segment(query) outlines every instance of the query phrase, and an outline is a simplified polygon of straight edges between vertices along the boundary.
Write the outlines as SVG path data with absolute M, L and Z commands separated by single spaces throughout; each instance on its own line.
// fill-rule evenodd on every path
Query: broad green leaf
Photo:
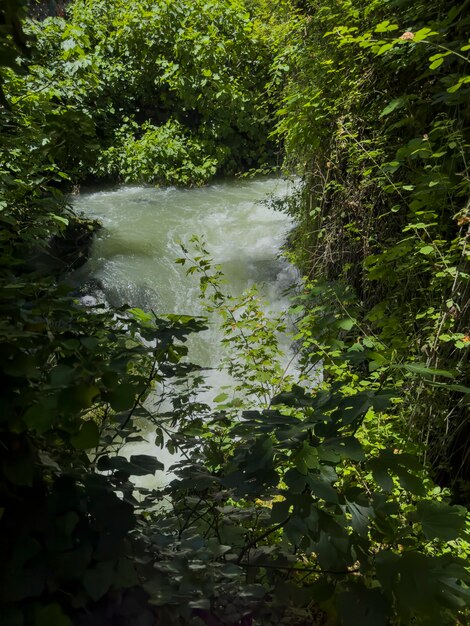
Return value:
M 121 383 L 118 387 L 112 390 L 109 394 L 109 401 L 112 408 L 116 411 L 124 411 L 131 408 L 134 404 L 136 395 L 138 391 L 135 386 L 129 383 Z
M 274 502 L 272 506 L 271 516 L 270 519 L 272 523 L 277 524 L 283 522 L 288 518 L 290 507 L 291 505 L 289 501 L 285 500 L 280 502 Z
M 126 474 L 131 475 L 142 476 L 150 474 L 154 474 L 157 470 L 164 470 L 164 465 L 156 459 L 148 455 L 132 455 L 128 461 L 124 456 L 107 457 L 109 456 L 100 457 L 97 466 L 100 471 L 120 471 Z
M 381 55 L 390 50 L 393 48 L 394 48 L 394 43 L 387 43 L 380 46 L 376 53 L 377 55 Z
M 369 466 L 371 467 L 374 479 L 383 490 L 387 492 L 392 491 L 394 484 L 392 479 L 388 471 L 388 467 L 381 464 L 379 459 L 374 459 L 369 462 Z
M 95 602 L 104 596 L 111 586 L 114 579 L 114 563 L 110 561 L 106 562 L 100 562 L 93 568 L 86 571 L 83 576 L 82 582 L 83 586 L 88 594 Z
M 297 469 L 291 468 L 286 473 L 284 477 L 284 481 L 287 486 L 292 493 L 301 493 L 305 489 L 306 483 L 306 476 L 299 472 Z
M 304 388 L 298 385 L 294 384 L 292 387 L 291 391 L 281 393 L 273 398 L 271 404 L 273 406 L 281 404 L 284 404 L 288 406 L 310 406 L 313 404 L 314 400 L 312 396 L 308 394 Z
M 213 402 L 217 403 L 221 403 L 226 401 L 229 397 L 229 394 L 225 393 L 221 393 L 214 398 L 213 401 Z
M 442 65 L 444 61 L 444 58 L 440 57 L 442 58 L 437 59 L 430 64 L 429 68 L 432 69 L 436 69 Z
M 434 387 L 446 389 L 450 391 L 454 391 L 466 394 L 470 394 L 470 387 L 467 387 L 463 385 L 434 382 L 436 381 L 431 381 L 427 384 Z
M 292 515 L 285 526 L 284 530 L 290 542 L 295 546 L 299 546 L 308 535 L 308 528 L 307 524 L 306 519 L 301 517 L 297 515 Z
M 311 474 L 307 475 L 307 483 L 310 488 L 313 495 L 324 500 L 326 502 L 334 503 L 338 503 L 338 493 L 336 489 L 327 481 L 321 478 Z
M 99 445 L 100 437 L 100 431 L 97 424 L 92 419 L 83 423 L 81 428 L 78 434 L 71 438 L 71 443 L 76 449 L 83 450 L 94 448 Z
M 46 397 L 44 397 L 41 403 L 36 404 L 27 410 L 23 417 L 24 422 L 31 431 L 42 434 L 49 430 L 58 419 L 57 408 L 53 400 Z
M 420 501 L 417 505 L 416 518 L 421 522 L 424 534 L 430 540 L 436 538 L 445 541 L 449 541 L 458 537 L 465 524 L 466 516 L 466 509 L 461 506 L 451 506 L 441 502 L 435 501 Z
M 365 457 L 363 449 L 359 441 L 353 436 L 347 437 L 339 437 L 325 440 L 325 442 L 318 447 L 318 454 L 320 459 L 327 460 L 338 461 L 342 459 L 348 459 L 358 461 L 364 461 Z
M 398 613 L 404 622 L 409 624 L 415 615 L 428 624 L 438 626 L 443 623 L 444 616 L 449 606 L 458 607 L 468 606 L 468 601 L 470 597 L 467 586 L 461 585 L 458 581 L 464 581 L 465 585 L 469 582 L 469 576 L 464 567 L 465 563 L 448 555 L 437 557 L 427 555 L 414 551 L 408 551 L 398 555 L 388 551 L 382 551 L 376 557 L 376 564 L 378 577 L 387 596 L 394 599 L 397 604 Z
M 341 329 L 348 331 L 352 329 L 356 323 L 355 319 L 350 318 L 346 318 L 337 322 L 337 326 Z
M 305 475 L 307 474 L 309 469 L 312 469 L 318 467 L 318 454 L 316 448 L 310 445 L 306 442 L 304 442 L 302 448 L 297 452 L 293 455 L 292 460 L 294 461 L 296 469 L 302 474 Z
M 414 35 L 413 43 L 417 43 L 424 40 L 429 37 L 434 36 L 439 34 L 428 27 L 424 27 L 416 32 Z
M 68 366 L 63 364 L 59 364 L 51 370 L 50 377 L 50 381 L 52 386 L 57 387 L 66 387 L 70 385 L 73 379 L 75 374 L 74 369 Z
M 369 519 L 374 516 L 373 508 L 369 506 L 362 506 L 354 502 L 349 502 L 347 499 L 346 507 L 351 515 L 351 523 L 354 530 L 360 535 L 367 537 L 369 525 Z
M 244 575 L 244 570 L 239 566 L 233 563 L 225 563 L 220 570 L 221 575 L 226 578 L 237 578 Z
M 429 367 L 424 364 L 416 363 L 408 363 L 398 366 L 392 366 L 396 369 L 404 369 L 412 373 L 420 375 L 426 377 L 433 376 L 440 376 L 451 379 L 455 378 L 455 373 L 445 370 L 437 369 Z
M 66 616 L 59 604 L 50 604 L 44 607 L 40 607 L 36 610 L 34 622 L 34 626 L 72 626 L 72 622 L 68 616 Z
M 370 394 L 361 392 L 349 397 L 343 398 L 339 404 L 338 409 L 334 412 L 333 416 L 335 420 L 345 425 L 353 423 L 358 417 L 363 416 L 372 405 L 372 400 Z
M 337 603 L 341 619 L 342 626 L 386 626 L 390 623 L 389 618 L 391 608 L 389 603 L 383 594 L 380 589 L 371 589 L 367 588 L 358 582 L 349 586 L 349 591 L 340 593 L 337 598 Z
M 427 245 L 428 246 L 423 246 L 423 247 L 419 249 L 419 253 L 424 255 L 428 255 L 434 252 L 434 250 L 435 250 L 433 246 Z
M 388 115 L 394 111 L 394 110 L 399 109 L 405 105 L 406 103 L 406 99 L 402 97 L 393 100 L 383 109 L 379 116 L 381 118 Z

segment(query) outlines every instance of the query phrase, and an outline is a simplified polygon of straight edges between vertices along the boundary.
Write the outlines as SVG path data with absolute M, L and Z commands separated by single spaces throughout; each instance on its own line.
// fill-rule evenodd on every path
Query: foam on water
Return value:
M 269 197 L 278 199 L 290 194 L 294 183 L 278 178 L 219 182 L 199 189 L 156 188 L 127 186 L 116 189 L 81 194 L 74 199 L 75 209 L 102 222 L 105 227 L 96 237 L 89 261 L 76 278 L 93 286 L 82 301 L 87 305 L 106 300 L 113 306 L 129 305 L 152 310 L 159 314 L 172 313 L 203 315 L 196 276 L 186 276 L 185 268 L 174 263 L 181 254 L 179 242 L 187 244 L 193 235 L 203 237 L 215 263 L 220 264 L 227 280 L 227 290 L 235 296 L 254 283 L 258 284 L 271 310 L 282 311 L 288 304 L 283 292 L 295 279 L 295 272 L 278 254 L 292 224 L 288 216 L 272 209 L 267 201 Z M 214 326 L 190 340 L 190 360 L 215 369 L 220 356 L 220 332 Z M 126 445 L 125 455 L 135 453 L 154 454 L 168 467 L 176 459 L 164 451 L 155 448 L 149 432 L 149 442 Z M 228 383 L 227 375 L 212 368 L 207 379 L 214 389 L 213 396 L 217 395 L 217 388 Z M 168 473 L 161 473 L 156 479 L 152 477 L 138 483 L 155 486 L 169 481 Z

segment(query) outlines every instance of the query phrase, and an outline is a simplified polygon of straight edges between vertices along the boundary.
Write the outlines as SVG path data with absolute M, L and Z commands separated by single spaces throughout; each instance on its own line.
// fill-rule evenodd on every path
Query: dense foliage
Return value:
M 273 161 L 273 146 L 266 140 L 272 107 L 263 94 L 269 67 L 269 49 L 260 32 L 260 27 L 239 0 L 216 1 L 120 2 L 89 2 L 85 0 L 70 4 L 67 17 L 50 17 L 41 22 L 30 22 L 25 30 L 35 41 L 26 76 L 6 73 L 8 101 L 28 119 L 24 134 L 33 152 L 41 149 L 41 138 L 31 132 L 39 124 L 50 139 L 55 163 L 77 180 L 86 177 L 118 179 L 128 182 L 148 182 L 178 184 L 201 184 L 217 173 L 234 173 Z
M 466 19 L 462 5 L 432 0 L 421 7 L 398 1 L 280 2 L 275 11 L 265 1 L 149 2 L 72 1 L 68 16 L 21 24 L 21 1 L 5 0 L 0 11 L 1 118 L 0 214 L 2 238 L 0 356 L 2 386 L 0 508 L 0 623 L 13 626 L 152 624 L 263 625 L 276 624 L 449 625 L 465 623 L 470 594 L 467 562 L 470 551 L 464 480 L 469 448 L 464 448 L 468 338 L 468 174 L 464 152 L 468 143 Z M 269 158 L 268 128 L 284 142 L 288 163 L 305 177 L 304 191 L 287 206 L 298 222 L 289 251 L 307 275 L 287 315 L 268 316 L 254 288 L 237 299 L 224 292 L 222 276 L 200 238 L 183 247 L 180 262 L 198 280 L 208 314 L 220 317 L 233 387 L 213 391 L 213 407 L 200 402 L 205 374 L 187 361 L 186 335 L 204 328 L 204 320 L 174 315 L 161 319 L 141 310 L 87 309 L 65 283 L 67 271 L 85 261 L 85 246 L 96 227 L 73 216 L 60 189 L 90 176 L 136 181 L 199 184 L 215 174 L 257 167 Z M 154 426 L 156 445 L 178 453 L 174 480 L 162 490 L 138 488 L 129 478 L 154 474 L 162 466 L 158 458 L 124 453 L 124 444 L 141 440 L 139 423 L 144 418 Z M 297 354 L 295 374 L 286 370 L 277 337 L 292 325 Z M 281 89 L 285 93 L 273 128 L 272 109 Z M 434 465 L 435 485 L 428 472 L 429 458 Z
M 303 163 L 306 174 L 305 197 L 292 211 L 301 225 L 297 232 L 297 258 L 316 281 L 336 281 L 336 293 L 322 292 L 341 316 L 347 309 L 351 319 L 350 333 L 336 350 L 346 362 L 362 365 L 377 377 L 393 364 L 400 376 L 397 381 L 411 392 L 406 401 L 414 406 L 404 412 L 416 438 L 426 443 L 421 450 L 433 462 L 435 475 L 452 482 L 468 499 L 469 448 L 468 395 L 469 299 L 469 173 L 468 168 L 469 118 L 468 35 L 469 20 L 464 3 L 429 2 L 418 5 L 398 1 L 392 2 L 341 2 L 332 9 L 329 3 L 311 2 L 302 20 L 304 47 L 291 57 L 296 71 L 287 89 L 278 130 L 286 140 L 289 157 Z M 404 380 L 401 376 L 404 362 L 408 363 Z M 413 374 L 422 374 L 419 382 Z

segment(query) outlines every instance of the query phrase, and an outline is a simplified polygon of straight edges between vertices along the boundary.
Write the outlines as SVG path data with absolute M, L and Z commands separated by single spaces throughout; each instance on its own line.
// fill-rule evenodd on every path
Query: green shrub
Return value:
M 190 186 L 204 184 L 217 172 L 218 161 L 213 155 L 215 151 L 213 146 L 208 147 L 202 142 L 189 136 L 182 125 L 171 119 L 159 128 L 146 121 L 139 129 L 138 124 L 129 122 L 121 127 L 116 133 L 113 145 L 102 152 L 99 157 L 96 172 L 100 176 L 105 176 L 128 182 L 180 185 Z M 141 136 L 135 137 L 136 131 Z

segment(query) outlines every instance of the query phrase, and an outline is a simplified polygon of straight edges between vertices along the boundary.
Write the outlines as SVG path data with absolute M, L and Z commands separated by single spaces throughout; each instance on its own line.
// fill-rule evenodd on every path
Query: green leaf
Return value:
M 428 37 L 434 36 L 439 34 L 428 27 L 424 27 L 416 32 L 414 35 L 413 43 L 417 43 L 424 40 Z
M 100 431 L 97 424 L 92 420 L 84 422 L 78 434 L 71 438 L 72 445 L 77 449 L 84 450 L 97 447 L 100 439 Z
M 394 485 L 390 473 L 395 474 L 404 488 L 417 495 L 423 495 L 425 491 L 423 481 L 420 476 L 411 472 L 418 472 L 421 468 L 419 460 L 414 456 L 407 454 L 394 454 L 391 449 L 386 449 L 381 452 L 379 456 L 369 461 L 368 465 L 373 474 L 374 480 L 381 486 L 384 491 L 392 491 Z
M 220 570 L 219 570 L 223 577 L 228 578 L 236 578 L 244 576 L 244 570 L 239 566 L 233 563 L 227 563 L 222 566 Z
M 41 403 L 36 404 L 28 409 L 24 415 L 23 419 L 28 428 L 40 434 L 44 433 L 52 427 L 54 421 L 58 419 L 57 409 L 53 402 L 48 397 L 43 398 Z
M 375 560 L 378 578 L 387 596 L 395 600 L 399 615 L 403 623 L 408 624 L 414 621 L 413 616 L 418 616 L 423 623 L 438 626 L 446 622 L 443 613 L 447 615 L 447 607 L 462 608 L 467 605 L 470 595 L 466 586 L 459 584 L 459 581 L 469 582 L 469 577 L 465 567 L 465 562 L 448 555 L 437 557 L 422 554 L 415 551 L 408 551 L 398 555 L 388 551 L 378 553 Z
M 390 607 L 389 603 L 383 594 L 380 589 L 369 589 L 359 583 L 350 585 L 350 590 L 339 594 L 337 598 L 337 603 L 341 619 L 341 626 L 386 626 L 390 623 L 389 620 Z
M 50 216 L 52 219 L 66 226 L 70 225 L 69 224 L 69 220 L 66 218 L 60 215 L 54 214 L 51 213 Z
M 390 25 L 390 20 L 385 20 L 377 25 L 374 29 L 374 32 L 380 33 L 387 32 L 388 28 L 389 23 Z
M 135 400 L 138 391 L 134 385 L 127 383 L 121 383 L 118 387 L 112 390 L 109 394 L 109 401 L 112 408 L 116 411 L 124 411 L 133 407 Z
M 119 559 L 116 567 L 116 571 L 114 577 L 114 586 L 124 588 L 129 587 L 133 587 L 139 584 L 139 578 L 136 571 L 135 564 L 129 559 L 123 557 Z
M 114 562 L 109 561 L 98 563 L 95 568 L 89 569 L 84 573 L 82 581 L 83 586 L 92 600 L 97 601 L 104 596 L 111 586 L 114 578 Z
M 292 515 L 292 516 L 287 523 L 284 528 L 284 532 L 285 532 L 290 542 L 295 546 L 299 546 L 307 535 L 308 535 L 307 518 L 303 518 L 298 515 Z
M 306 442 L 303 442 L 302 448 L 301 448 L 293 455 L 293 459 L 296 468 L 301 474 L 306 475 L 309 469 L 314 469 L 312 468 L 318 467 L 318 454 L 316 448 L 310 445 Z
M 322 499 L 326 502 L 333 503 L 338 503 L 338 494 L 336 490 L 327 480 L 311 475 L 307 475 L 307 483 L 311 490 L 312 494 Z
M 101 471 L 120 471 L 126 474 L 140 476 L 153 474 L 158 470 L 164 470 L 164 465 L 152 456 L 146 455 L 132 455 L 128 461 L 125 457 L 121 456 L 110 457 L 106 456 L 100 458 L 97 464 L 97 468 Z
M 280 502 L 274 502 L 272 506 L 271 514 L 270 519 L 271 523 L 276 524 L 282 523 L 288 518 L 290 507 L 291 505 L 289 501 L 285 500 Z
M 369 462 L 369 466 L 371 467 L 374 479 L 378 484 L 384 491 L 388 492 L 392 491 L 394 485 L 393 480 L 388 472 L 388 468 L 382 465 L 378 459 L 374 459 Z
M 434 247 L 429 245 L 428 245 L 419 249 L 419 253 L 424 255 L 428 255 L 434 252 Z
M 379 116 L 379 118 L 381 118 L 388 115 L 393 112 L 393 111 L 402 107 L 406 104 L 406 98 L 401 97 L 393 100 L 383 109 Z
M 220 393 L 220 394 L 216 396 L 213 400 L 213 402 L 217 403 L 221 403 L 226 401 L 229 397 L 230 396 L 226 393 Z
M 377 55 L 381 55 L 390 50 L 394 47 L 394 44 L 392 43 L 387 43 L 380 46 L 376 53 Z
M 437 59 L 430 64 L 429 68 L 432 69 L 436 69 L 442 65 L 444 61 L 444 58 L 440 57 L 442 58 Z
M 470 82 L 470 76 L 463 76 L 461 77 L 460 77 L 457 83 L 447 89 L 448 94 L 449 93 L 454 93 L 459 90 L 462 86 L 462 85 L 466 84 Z M 454 147 L 456 146 L 451 146 L 450 142 L 449 144 L 450 147 Z
M 50 377 L 50 382 L 53 387 L 66 387 L 70 385 L 73 379 L 75 374 L 74 369 L 66 365 L 60 364 L 51 370 Z
M 432 368 L 428 367 L 424 364 L 416 363 L 409 363 L 398 366 L 393 366 L 393 369 L 404 369 L 412 373 L 420 375 L 425 377 L 429 377 L 440 376 L 452 379 L 455 378 L 455 374 L 451 371 Z
M 44 607 L 39 607 L 36 611 L 34 626 L 73 626 L 70 618 L 65 615 L 61 607 L 57 604 L 51 604 Z
M 425 489 L 422 478 L 413 474 L 405 469 L 401 467 L 395 468 L 395 472 L 398 477 L 401 486 L 412 494 L 421 495 L 425 495 Z
M 373 509 L 368 506 L 362 506 L 354 502 L 347 501 L 346 507 L 351 515 L 351 523 L 354 530 L 360 535 L 367 538 L 369 524 L 369 520 L 373 515 Z
M 351 424 L 358 418 L 364 415 L 371 406 L 372 404 L 372 399 L 370 394 L 361 392 L 354 395 L 342 399 L 339 404 L 338 409 L 334 412 L 333 416 L 335 420 L 340 420 L 342 424 L 346 425 Z
M 466 394 L 470 394 L 470 387 L 465 387 L 467 386 L 457 384 L 453 384 L 441 383 L 433 381 L 431 381 L 427 384 L 434 387 L 446 389 L 450 391 L 454 391 Z
M 92 385 L 83 383 L 63 389 L 59 397 L 59 403 L 62 409 L 72 414 L 80 410 L 89 408 L 97 399 L 100 395 L 100 390 L 96 385 Z
M 314 402 L 314 398 L 309 394 L 308 394 L 304 388 L 298 385 L 294 384 L 290 392 L 283 392 L 276 396 L 272 400 L 272 406 L 283 404 L 290 406 L 311 406 Z
M 335 460 L 346 459 L 358 461 L 365 461 L 365 455 L 362 447 L 359 441 L 353 436 L 347 437 L 340 437 L 326 440 L 318 449 L 318 454 L 320 458 L 327 461 L 331 459 L 334 463 Z
M 466 515 L 466 509 L 461 506 L 453 506 L 437 501 L 422 501 L 417 503 L 416 519 L 422 523 L 423 532 L 429 540 L 437 538 L 445 541 L 449 541 L 458 537 L 465 525 Z
M 299 472 L 297 469 L 291 468 L 286 473 L 283 480 L 292 493 L 301 493 L 304 489 L 306 485 L 306 476 Z
M 346 318 L 337 322 L 337 326 L 341 329 L 348 331 L 352 329 L 356 323 L 355 319 L 350 318 Z

